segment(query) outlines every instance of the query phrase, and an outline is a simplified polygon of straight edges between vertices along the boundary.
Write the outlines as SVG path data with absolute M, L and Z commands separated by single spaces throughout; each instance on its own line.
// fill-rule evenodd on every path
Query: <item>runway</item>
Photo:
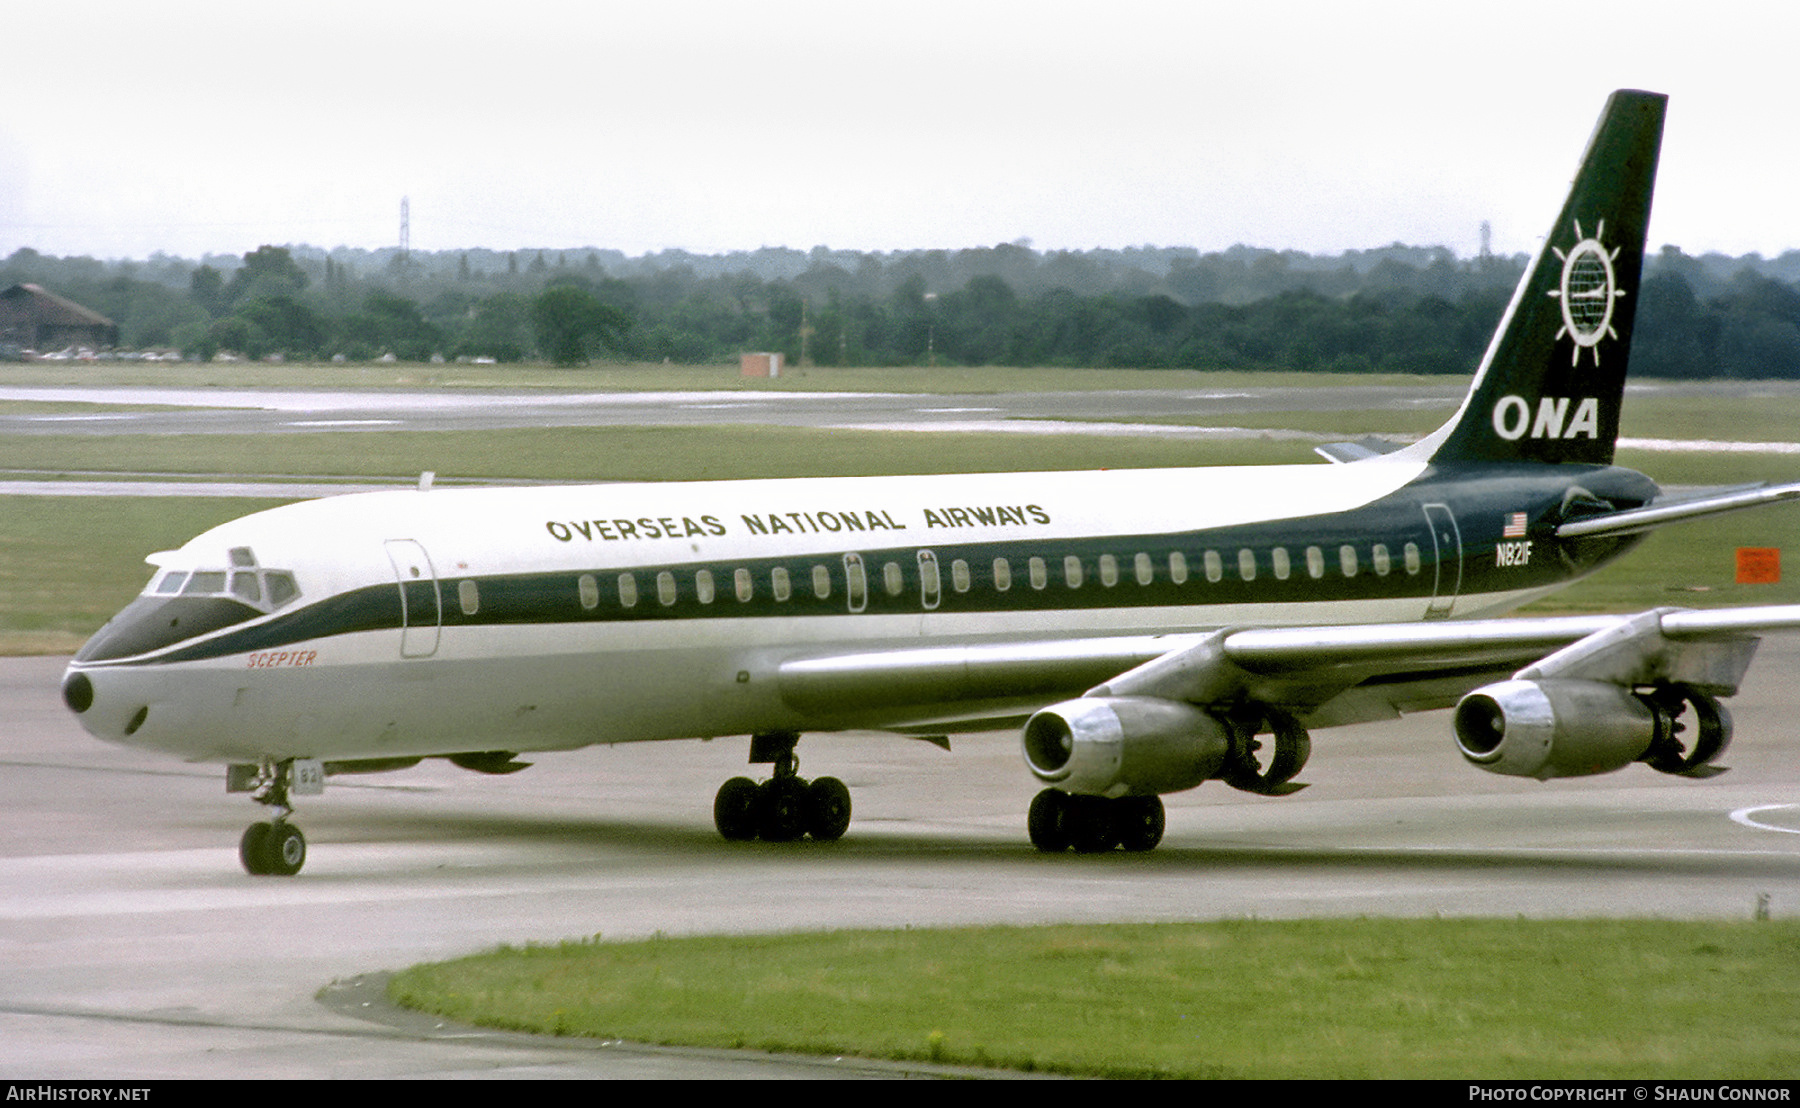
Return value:
M 584 426 L 672 426 L 755 425 L 1039 431 L 1063 429 L 1070 423 L 1086 424 L 1088 433 L 1197 434 L 1201 431 L 1157 421 L 1276 411 L 1360 411 L 1372 408 L 1451 410 L 1466 389 L 1466 380 L 1459 377 L 1407 387 L 1352 384 L 1299 390 L 1271 387 L 1024 392 L 969 395 L 919 393 L 770 391 L 762 390 L 607 392 L 526 391 L 476 388 L 367 390 L 0 386 L 0 402 L 94 405 L 94 411 L 0 413 L 0 434 L 173 434 L 468 430 Z
M 652 1049 L 473 1032 L 371 1006 L 362 976 L 509 943 L 577 937 L 1000 923 L 1374 915 L 1636 915 L 1725 919 L 1800 914 L 1800 698 L 1793 680 L 1800 642 L 1768 639 L 1739 698 L 1730 773 L 1705 782 L 1664 777 L 1638 765 L 1614 775 L 1548 784 L 1483 775 L 1455 755 L 1445 712 L 1316 734 L 1304 792 L 1277 800 L 1236 793 L 1216 782 L 1170 798 L 1167 840 L 1153 855 L 1039 856 L 1026 842 L 1023 813 L 1035 789 L 1011 735 L 955 736 L 954 751 L 881 735 L 808 736 L 799 746 L 803 773 L 842 776 L 855 795 L 855 820 L 841 844 L 725 844 L 711 829 L 711 795 L 724 778 L 745 772 L 746 739 L 613 747 L 535 757 L 534 768 L 506 778 L 482 777 L 436 762 L 396 774 L 335 779 L 323 797 L 304 799 L 296 817 L 312 844 L 306 871 L 295 879 L 250 878 L 239 870 L 234 845 L 256 806 L 224 791 L 221 768 L 185 765 L 99 744 L 80 731 L 57 700 L 61 658 L 0 658 L 0 1038 L 0 1073 L 9 1078 L 759 1077 L 888 1076 L 910 1071 L 846 1061 Z

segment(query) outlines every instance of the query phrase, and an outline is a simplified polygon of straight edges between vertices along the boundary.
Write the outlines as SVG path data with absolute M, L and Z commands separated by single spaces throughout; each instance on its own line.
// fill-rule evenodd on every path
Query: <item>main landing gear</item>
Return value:
M 239 853 L 241 862 L 247 872 L 257 876 L 291 876 L 300 872 L 306 857 L 306 840 L 299 828 L 287 821 L 293 810 L 289 804 L 290 785 L 295 785 L 294 791 L 310 794 L 322 791 L 322 769 L 317 762 L 274 761 L 266 759 L 259 765 L 233 765 L 228 772 L 227 789 L 233 792 L 253 792 L 256 802 L 274 809 L 273 819 L 250 825 L 240 840 Z
M 788 731 L 753 735 L 749 760 L 752 764 L 773 763 L 773 777 L 759 784 L 747 777 L 734 777 L 719 787 L 714 806 L 715 825 L 725 840 L 746 841 L 758 838 L 771 842 L 792 842 L 808 836 L 819 842 L 835 841 L 845 833 L 851 817 L 851 797 L 845 784 L 835 777 L 823 777 L 808 781 L 797 776 L 798 763 L 794 751 L 799 735 Z
M 1079 853 L 1105 853 L 1117 847 L 1130 852 L 1151 851 L 1162 841 L 1165 824 L 1165 809 L 1157 795 L 1112 798 L 1072 794 L 1048 787 L 1034 797 L 1028 812 L 1028 831 L 1031 842 L 1040 852 L 1057 853 L 1072 849 Z

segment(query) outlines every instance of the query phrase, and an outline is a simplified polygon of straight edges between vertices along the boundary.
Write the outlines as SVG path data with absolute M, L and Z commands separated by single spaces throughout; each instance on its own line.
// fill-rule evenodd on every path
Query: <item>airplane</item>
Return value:
M 1657 526 L 1800 497 L 1800 484 L 1673 494 L 1613 462 L 1666 97 L 1623 89 L 1610 97 L 1547 241 L 1516 290 L 1458 411 L 1439 430 L 1408 446 L 1371 440 L 1320 447 L 1331 464 L 442 490 L 430 488 L 329 497 L 250 514 L 146 559 L 157 570 L 142 593 L 90 639 L 67 667 L 61 693 L 83 728 L 100 739 L 227 766 L 227 785 L 272 810 L 241 838 L 240 861 L 251 875 L 294 875 L 307 855 L 290 803 L 338 773 L 395 769 L 435 756 L 484 774 L 523 770 L 519 754 L 611 743 L 750 735 L 749 763 L 772 766 L 766 780 L 732 777 L 715 794 L 715 826 L 727 840 L 837 840 L 850 825 L 851 794 L 836 777 L 800 778 L 795 748 L 802 733 L 870 729 L 947 744 L 949 732 L 1019 726 L 1026 767 L 1044 786 L 1025 813 L 1029 840 L 1041 851 L 1151 850 L 1164 836 L 1163 796 L 1213 780 L 1266 796 L 1295 792 L 1316 729 L 1445 707 L 1462 757 L 1488 772 L 1545 779 L 1611 772 L 1636 762 L 1690 778 L 1713 775 L 1733 729 L 1721 699 L 1736 693 L 1762 633 L 1800 629 L 1800 605 L 1546 618 L 1496 618 L 1611 563 Z

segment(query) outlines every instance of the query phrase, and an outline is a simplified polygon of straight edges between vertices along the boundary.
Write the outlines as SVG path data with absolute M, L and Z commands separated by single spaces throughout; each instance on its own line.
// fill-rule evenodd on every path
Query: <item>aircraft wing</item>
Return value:
M 790 706 L 840 725 L 916 732 L 1013 724 L 1049 702 L 1074 696 L 1143 696 L 1212 706 L 1251 700 L 1281 708 L 1309 727 L 1337 726 L 1448 706 L 1470 690 L 1504 676 L 1578 675 L 1645 685 L 1672 674 L 1730 695 L 1742 667 L 1695 675 L 1694 668 L 1715 665 L 1711 653 L 1687 648 L 1723 644 L 1753 646 L 1756 633 L 1800 630 L 1800 604 L 1703 611 L 1662 608 L 1632 615 L 1515 618 L 1422 624 L 1245 628 L 1196 633 L 895 648 L 788 658 L 776 667 L 781 696 Z

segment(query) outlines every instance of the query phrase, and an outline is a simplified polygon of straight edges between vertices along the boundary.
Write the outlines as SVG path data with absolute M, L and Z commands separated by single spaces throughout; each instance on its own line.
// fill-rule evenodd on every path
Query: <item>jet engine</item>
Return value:
M 1696 776 L 1718 771 L 1708 765 L 1729 743 L 1730 717 L 1714 697 L 1680 685 L 1643 694 L 1613 683 L 1577 679 L 1513 680 L 1487 685 L 1464 696 L 1454 711 L 1454 727 L 1458 748 L 1467 760 L 1493 773 L 1546 779 L 1607 773 L 1642 759 L 1661 771 Z M 1684 703 L 1693 705 L 1698 725 L 1694 748 L 1686 751 L 1677 736 Z
M 1226 723 L 1187 703 L 1152 697 L 1089 697 L 1062 702 L 1040 710 L 1027 721 L 1023 733 L 1024 755 L 1030 769 L 1038 779 L 1067 793 L 1099 796 L 1152 795 L 1189 789 L 1219 774 L 1233 748 L 1232 732 Z

